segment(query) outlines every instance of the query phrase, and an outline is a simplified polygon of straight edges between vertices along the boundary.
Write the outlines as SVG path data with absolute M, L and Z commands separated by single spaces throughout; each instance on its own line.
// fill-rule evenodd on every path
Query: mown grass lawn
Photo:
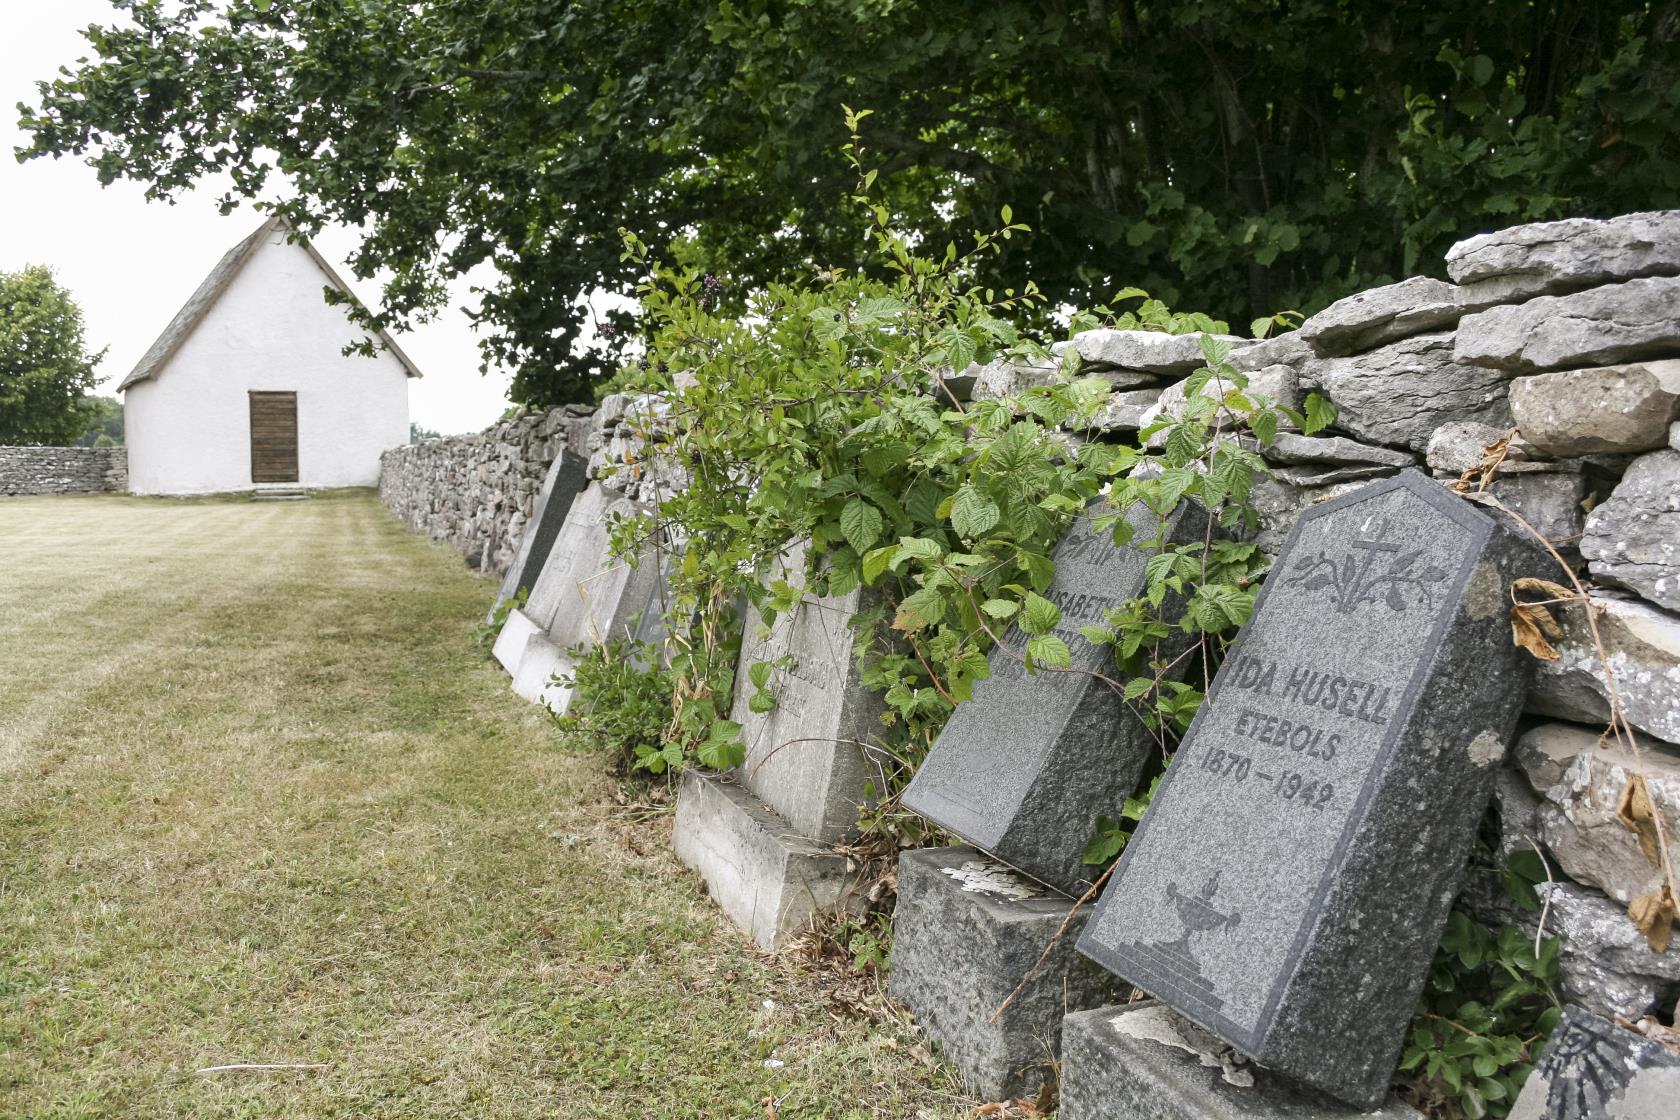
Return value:
M 516 699 L 471 636 L 495 589 L 447 550 L 408 533 L 366 492 L 287 503 L 89 498 L 0 499 L 0 1117 L 766 1117 L 764 1097 L 780 1098 L 779 1118 L 953 1116 L 965 1111 L 946 1076 L 913 1058 L 911 1037 L 841 1014 L 812 970 L 758 956 L 721 920 L 667 849 L 668 817 L 623 808 L 598 759 L 568 751 L 538 711 Z M 195 1072 L 230 1063 L 311 1064 L 316 1070 Z

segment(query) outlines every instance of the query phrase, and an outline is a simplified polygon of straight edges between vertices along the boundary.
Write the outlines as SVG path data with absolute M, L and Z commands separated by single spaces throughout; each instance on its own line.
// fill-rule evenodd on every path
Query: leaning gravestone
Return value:
M 766 629 L 750 618 L 740 654 L 740 672 L 730 718 L 741 725 L 747 756 L 741 772 L 745 786 L 776 811 L 796 833 L 825 844 L 853 835 L 876 768 L 870 764 L 864 746 L 879 732 L 883 701 L 863 687 L 853 653 L 854 635 L 848 620 L 864 606 L 866 593 L 861 587 L 841 596 L 809 597 Z M 775 699 L 775 708 L 762 714 L 751 711 L 752 686 L 746 676 L 756 662 L 773 666 L 767 687 Z
M 1569 1007 L 1554 1031 L 1534 1070 L 1513 1105 L 1508 1120 L 1672 1120 L 1680 1111 L 1680 1053 L 1640 1034 L 1578 1008 Z
M 1310 509 L 1301 516 L 1243 630 L 1082 937 L 1079 949 L 1257 1060 L 1354 1103 L 1375 1105 L 1384 1094 L 1523 696 L 1528 656 L 1511 644 L 1507 589 L 1515 577 L 1546 571 L 1539 553 L 1507 528 L 1413 470 Z
M 672 841 L 678 857 L 701 876 L 718 907 L 767 951 L 779 949 L 810 924 L 813 916 L 840 908 L 855 878 L 855 867 L 831 845 L 854 834 L 875 773 L 863 748 L 879 727 L 883 701 L 863 688 L 855 662 L 849 619 L 861 608 L 866 593 L 859 589 L 845 595 L 810 599 L 779 617 L 768 631 L 751 618 L 744 637 L 731 719 L 741 725 L 747 760 L 739 771 L 718 776 L 690 768 L 683 772 Z M 776 704 L 769 712 L 752 712 L 751 666 L 761 662 L 774 666 L 766 685 Z
M 958 706 L 904 795 L 904 805 L 1017 869 L 1065 893 L 1078 896 L 1087 888 L 1093 869 L 1082 862 L 1082 850 L 1100 814 L 1116 813 L 1161 745 L 1114 685 L 1094 675 L 1113 665 L 1112 647 L 1091 644 L 1077 632 L 1081 625 L 1103 625 L 1106 611 L 1142 593 L 1149 554 L 1136 546 L 1161 532 L 1160 520 L 1140 504 L 1127 514 L 1135 544 L 1116 548 L 1110 536 L 1078 523 L 1054 550 L 1055 577 L 1045 595 L 1063 612 L 1056 631 L 1072 652 L 1071 670 L 1027 673 L 1016 655 L 1027 639 L 1013 626 L 990 656 L 991 676 L 976 685 L 972 699 Z M 1169 545 L 1203 538 L 1209 524 L 1202 508 L 1186 503 L 1169 520 L 1162 535 Z
M 1046 1081 L 1054 1084 L 1063 1016 L 1068 1010 L 1097 1007 L 1112 999 L 1118 981 L 1075 951 L 1074 942 L 1088 912 L 1069 915 L 1069 901 L 965 845 L 907 850 L 899 856 L 889 994 L 909 1006 L 919 1025 L 961 1073 L 968 1093 L 990 1102 L 1037 1096 Z
M 516 554 L 505 575 L 497 595 L 496 606 L 516 597 L 521 590 L 530 592 L 544 567 L 551 549 L 574 501 L 587 484 L 587 457 L 563 447 L 557 454 L 549 469 L 521 538 Z
M 643 556 L 635 563 L 611 556 L 611 527 L 615 518 L 633 516 L 641 508 L 615 491 L 596 483 L 589 486 L 573 503 L 523 610 L 511 611 L 496 644 L 496 654 L 513 677 L 514 690 L 525 698 L 562 712 L 569 701 L 569 691 L 553 679 L 571 667 L 566 651 L 577 646 L 592 646 L 613 636 L 629 636 L 632 620 L 658 608 L 655 602 L 660 581 L 660 562 L 654 555 Z

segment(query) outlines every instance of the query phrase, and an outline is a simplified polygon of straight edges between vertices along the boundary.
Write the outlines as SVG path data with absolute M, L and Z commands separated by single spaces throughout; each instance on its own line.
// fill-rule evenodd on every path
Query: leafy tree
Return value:
M 1680 0 L 1401 0 L 1397 3 L 1254 0 L 923 0 L 919 2 L 720 0 L 113 0 L 123 23 L 87 31 L 92 60 L 46 84 L 21 123 L 33 135 L 23 157 L 81 153 L 105 181 L 131 177 L 162 198 L 220 171 L 232 178 L 224 203 L 274 201 L 307 234 L 332 221 L 364 229 L 356 273 L 389 269 L 382 326 L 435 311 L 446 279 L 491 262 L 502 277 L 479 297 L 487 358 L 517 366 L 514 399 L 536 405 L 582 398 L 621 358 L 632 315 L 613 311 L 597 333 L 581 297 L 598 288 L 628 294 L 637 276 L 619 256 L 619 228 L 634 230 L 657 254 L 727 279 L 718 297 L 737 308 L 767 282 L 865 262 L 867 237 L 858 217 L 827 205 L 851 177 L 839 153 L 841 103 L 876 110 L 866 140 L 882 154 L 882 201 L 931 244 L 992 221 L 1006 202 L 1033 231 L 984 263 L 983 282 L 1001 288 L 1035 280 L 1052 307 L 1100 305 L 1122 283 L 1241 321 L 1291 306 L 1308 312 L 1349 291 L 1416 271 L 1435 272 L 1451 239 L 1522 220 L 1680 205 Z
M 424 426 L 416 422 L 410 421 L 410 444 L 442 438 L 439 432 Z
M 86 431 L 75 441 L 77 446 L 90 447 L 102 447 L 119 446 L 124 443 L 124 422 L 123 403 L 115 397 L 93 396 L 86 399 L 87 413 Z
M 0 273 L 0 444 L 29 445 L 68 445 L 84 434 L 90 416 L 86 398 L 96 383 L 95 367 L 105 353 L 91 354 L 87 351 L 81 312 L 66 289 L 57 284 L 46 266 L 27 266 L 19 272 Z

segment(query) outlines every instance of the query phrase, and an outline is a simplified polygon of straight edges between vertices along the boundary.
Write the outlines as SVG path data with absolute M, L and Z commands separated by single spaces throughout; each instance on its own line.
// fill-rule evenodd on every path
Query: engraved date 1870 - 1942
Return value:
M 1222 778 L 1242 782 L 1252 777 L 1270 784 L 1274 795 L 1283 800 L 1292 802 L 1320 811 L 1326 808 L 1334 798 L 1334 786 L 1327 781 L 1311 779 L 1299 772 L 1286 769 L 1270 772 L 1255 768 L 1251 756 L 1220 748 L 1212 748 L 1204 755 L 1201 764 L 1202 768 Z

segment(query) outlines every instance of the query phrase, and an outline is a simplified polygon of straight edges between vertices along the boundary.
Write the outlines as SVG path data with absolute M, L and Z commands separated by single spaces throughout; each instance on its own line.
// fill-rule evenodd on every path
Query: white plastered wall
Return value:
M 153 377 L 130 387 L 124 396 L 130 491 L 145 494 L 187 494 L 251 489 L 249 391 L 295 391 L 298 404 L 299 485 L 311 487 L 368 486 L 377 483 L 380 451 L 409 442 L 407 371 L 394 355 L 380 349 L 373 358 L 341 353 L 344 347 L 365 337 L 340 306 L 327 305 L 321 292 L 328 281 L 304 247 L 285 242 L 285 233 L 276 230 L 252 255 L 181 347 Z

